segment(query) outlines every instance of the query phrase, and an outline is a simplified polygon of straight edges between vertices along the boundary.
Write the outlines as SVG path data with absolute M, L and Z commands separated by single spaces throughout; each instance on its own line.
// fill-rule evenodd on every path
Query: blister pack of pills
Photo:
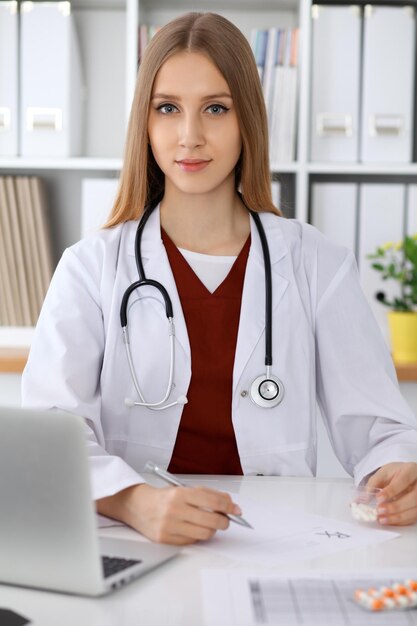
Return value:
M 384 611 L 406 609 L 417 607 L 417 580 L 407 579 L 406 581 L 394 584 L 390 587 L 383 586 L 379 588 L 371 588 L 367 590 L 361 589 L 354 590 L 354 601 L 363 608 L 372 611 Z

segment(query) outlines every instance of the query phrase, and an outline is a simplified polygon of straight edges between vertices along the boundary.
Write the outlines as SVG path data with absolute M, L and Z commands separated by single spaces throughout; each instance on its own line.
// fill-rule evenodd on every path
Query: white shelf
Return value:
M 307 170 L 309 174 L 316 174 L 369 175 L 417 175 L 417 163 L 356 163 L 313 163 L 311 162 L 307 164 Z
M 273 173 L 291 173 L 296 174 L 300 169 L 300 164 L 297 162 L 280 163 L 270 163 L 270 171 Z
M 61 159 L 55 158 L 24 158 L 17 157 L 15 158 L 0 158 L 0 170 L 67 170 L 90 171 L 94 170 L 101 171 L 119 171 L 122 166 L 122 159 L 118 158 L 101 158 L 85 157 Z
M 297 174 L 304 167 L 309 174 L 373 175 L 402 175 L 406 176 L 417 175 L 417 163 L 403 164 L 395 163 L 308 163 L 304 166 L 299 161 L 284 163 L 271 163 L 271 172 Z M 61 170 L 84 171 L 102 171 L 119 172 L 122 167 L 122 158 L 101 158 L 85 157 L 62 159 L 53 158 L 49 159 L 17 158 L 0 158 L 0 170 Z
M 189 11 L 193 10 L 219 12 L 232 10 L 256 12 L 265 11 L 278 11 L 283 10 L 298 11 L 299 0 L 200 0 L 177 0 L 175 4 L 175 10 L 180 9 L 180 10 Z M 147 10 L 152 9 L 166 9 L 169 4 L 166 0 L 141 0 L 141 6 Z
M 0 326 L 0 348 L 21 348 L 30 347 L 34 333 L 34 327 Z
M 125 8 L 125 0 L 71 0 L 71 4 L 73 9 L 78 11 L 81 10 L 120 10 Z

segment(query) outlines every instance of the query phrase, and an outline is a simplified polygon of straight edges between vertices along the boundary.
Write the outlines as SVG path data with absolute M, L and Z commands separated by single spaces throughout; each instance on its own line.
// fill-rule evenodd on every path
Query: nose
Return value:
M 179 129 L 179 145 L 190 150 L 191 150 L 198 146 L 204 145 L 205 141 L 203 124 L 198 114 L 194 113 L 183 114 Z

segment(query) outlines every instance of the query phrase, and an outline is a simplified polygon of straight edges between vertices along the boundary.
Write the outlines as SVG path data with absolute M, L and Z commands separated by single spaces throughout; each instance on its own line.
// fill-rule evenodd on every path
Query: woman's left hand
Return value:
M 381 524 L 398 525 L 411 525 L 417 521 L 417 463 L 409 462 L 394 462 L 382 466 L 368 481 L 366 486 L 372 488 L 382 488 L 381 492 L 377 497 L 377 504 L 378 520 Z

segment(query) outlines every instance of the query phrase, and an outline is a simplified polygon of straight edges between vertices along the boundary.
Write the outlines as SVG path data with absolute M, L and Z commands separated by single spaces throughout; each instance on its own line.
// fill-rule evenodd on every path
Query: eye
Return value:
M 217 115 L 221 115 L 223 113 L 227 112 L 229 109 L 223 105 L 219 104 L 213 104 L 206 108 L 211 109 L 212 109 L 212 113 L 217 116 Z
M 158 106 L 156 110 L 165 115 L 167 115 L 171 114 L 176 107 L 172 104 L 168 103 L 164 104 L 162 104 Z

